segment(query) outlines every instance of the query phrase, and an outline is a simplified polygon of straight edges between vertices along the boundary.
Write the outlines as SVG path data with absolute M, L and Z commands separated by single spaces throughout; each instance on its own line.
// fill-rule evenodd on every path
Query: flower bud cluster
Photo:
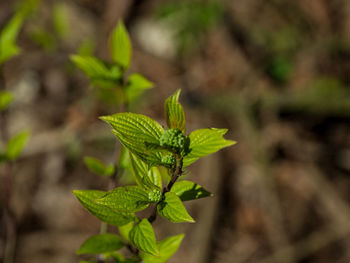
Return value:
M 162 197 L 162 193 L 161 191 L 157 189 L 154 189 L 148 192 L 148 199 L 152 202 L 158 202 L 160 201 Z
M 164 147 L 173 152 L 178 154 L 185 155 L 188 153 L 189 145 L 189 138 L 184 135 L 180 130 L 176 129 L 170 129 L 166 131 L 165 131 L 160 138 L 160 146 Z

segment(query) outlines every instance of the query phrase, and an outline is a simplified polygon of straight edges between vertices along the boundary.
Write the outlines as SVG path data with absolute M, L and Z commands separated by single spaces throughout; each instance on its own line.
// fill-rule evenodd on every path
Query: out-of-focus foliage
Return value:
M 183 55 L 197 47 L 203 35 L 214 26 L 223 15 L 223 4 L 219 1 L 173 1 L 171 2 L 165 2 L 161 4 L 156 12 L 156 18 L 170 25 L 170 28 L 175 31 L 175 35 L 174 39 L 177 44 L 178 54 Z

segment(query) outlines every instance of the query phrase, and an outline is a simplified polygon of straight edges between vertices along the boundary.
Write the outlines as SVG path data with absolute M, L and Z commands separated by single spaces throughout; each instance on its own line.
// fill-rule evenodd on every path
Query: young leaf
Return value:
M 169 237 L 157 243 L 159 250 L 159 256 L 155 256 L 141 252 L 141 254 L 140 255 L 144 263 L 164 263 L 168 261 L 175 253 L 178 249 L 184 237 L 184 234 L 180 234 L 178 235 Z
M 140 186 L 143 186 L 143 178 L 148 172 L 148 168 L 146 164 L 140 159 L 135 157 L 132 153 L 129 153 L 130 159 L 131 164 L 136 183 Z
M 118 25 L 117 26 L 114 30 L 111 35 L 110 42 L 110 50 L 113 61 L 117 63 L 123 67 L 125 69 L 129 68 L 131 57 L 131 53 L 132 51 L 130 39 L 127 31 L 122 21 L 119 21 Z
M 157 209 L 160 215 L 172 222 L 176 223 L 185 222 L 191 222 L 191 223 L 195 222 L 193 218 L 187 213 L 186 209 L 183 204 L 179 197 L 174 193 L 170 192 L 167 192 L 163 201 L 162 201 L 158 204 Z
M 20 49 L 16 44 L 16 40 L 19 32 L 22 26 L 24 18 L 22 14 L 18 12 L 5 26 L 3 30 L 0 33 L 0 65 L 11 58 L 16 55 L 20 53 Z
M 85 156 L 84 161 L 88 169 L 92 172 L 98 175 L 107 176 L 109 176 L 113 174 L 115 170 L 113 163 L 107 166 L 102 162 L 98 159 L 91 157 L 86 157 Z
M 158 167 L 151 167 L 148 173 L 148 176 L 153 184 L 157 186 L 160 190 L 162 187 L 162 176 L 160 172 Z
M 73 55 L 69 57 L 73 63 L 81 70 L 84 72 L 87 77 L 89 77 L 93 84 L 106 84 L 110 83 L 110 85 L 116 85 L 118 81 L 121 76 L 121 72 L 116 66 L 109 68 L 103 62 L 97 58 L 92 56 L 87 56 Z
M 224 139 L 223 136 L 228 131 L 225 129 L 207 128 L 209 129 L 201 129 L 193 131 L 189 136 L 190 140 L 190 153 L 184 157 L 184 167 L 185 167 L 191 164 L 201 157 L 203 157 L 213 153 L 221 149 L 235 144 L 237 142 L 233 141 Z
M 11 93 L 7 91 L 0 91 L 0 111 L 3 111 L 7 109 L 12 101 L 13 101 L 13 97 L 12 93 Z
M 124 240 L 130 241 L 129 237 L 129 233 L 133 227 L 133 222 L 131 222 L 122 226 L 118 226 L 118 228 L 120 235 L 124 238 L 126 239 Z
M 84 242 L 76 253 L 79 255 L 82 254 L 99 254 L 116 251 L 124 247 L 124 244 L 120 237 L 116 235 L 112 234 L 98 234 L 100 235 L 96 235 L 89 238 Z
M 120 153 L 119 155 L 118 166 L 123 169 L 131 169 L 131 163 L 130 159 L 129 152 L 122 144 L 121 146 Z
M 53 28 L 55 32 L 60 38 L 64 38 L 68 33 L 69 32 L 68 15 L 67 10 L 68 12 L 66 5 L 62 2 L 60 3 L 56 3 L 53 8 L 52 15 Z
M 182 201 L 186 201 L 193 200 L 210 196 L 212 196 L 213 195 L 201 186 L 191 181 L 187 181 L 185 180 L 183 181 L 179 181 L 175 183 L 172 187 L 170 191 L 171 192 L 175 193 L 181 200 Z
M 141 95 L 144 90 L 148 89 L 153 88 L 153 83 L 149 81 L 143 76 L 139 74 L 135 73 L 130 76 L 129 77 L 127 86 L 125 91 L 126 93 L 127 101 L 130 102 L 134 101 L 137 98 Z
M 95 190 L 74 190 L 73 193 L 85 208 L 102 221 L 112 225 L 119 226 L 125 225 L 127 223 L 136 221 L 137 219 L 135 215 L 131 213 L 127 213 L 117 212 L 105 206 L 96 203 L 94 200 L 100 198 L 106 194 L 106 192 Z
M 119 211 L 127 213 L 135 212 L 143 210 L 149 206 L 150 201 L 148 196 L 148 192 L 142 188 L 138 186 L 127 186 L 123 187 L 119 187 L 114 189 L 115 190 L 110 191 L 104 196 L 95 200 L 97 204 L 103 205 L 115 211 Z
M 156 188 L 161 189 L 162 186 L 161 181 L 161 176 L 158 170 L 158 168 L 154 167 L 153 167 L 149 169 L 146 163 L 144 163 L 141 159 L 137 158 L 131 153 L 130 154 L 131 165 L 133 169 L 133 173 L 135 177 L 137 184 L 146 189 L 152 189 Z
M 129 232 L 129 237 L 133 245 L 141 251 L 157 256 L 158 256 L 159 252 L 159 250 L 156 243 L 156 239 L 154 231 L 152 226 L 148 220 L 147 219 L 143 219 L 139 224 L 135 225 L 133 229 Z
M 167 123 L 169 129 L 177 129 L 182 131 L 183 133 L 185 130 L 185 114 L 182 106 L 178 101 L 181 90 L 179 89 L 171 96 L 165 101 L 165 115 Z
M 159 145 L 159 139 L 164 131 L 164 130 L 160 124 L 148 117 L 140 114 L 130 113 L 118 113 L 113 115 L 100 117 L 101 119 L 110 124 L 113 128 L 113 132 L 119 139 L 124 146 L 130 151 L 146 162 L 149 163 L 157 163 L 161 162 L 162 155 L 155 153 L 150 149 L 150 145 Z
M 30 135 L 31 134 L 27 131 L 23 131 L 25 132 L 21 132 L 10 139 L 7 145 L 6 150 L 6 156 L 8 160 L 13 160 L 17 158 L 20 154 L 26 143 Z

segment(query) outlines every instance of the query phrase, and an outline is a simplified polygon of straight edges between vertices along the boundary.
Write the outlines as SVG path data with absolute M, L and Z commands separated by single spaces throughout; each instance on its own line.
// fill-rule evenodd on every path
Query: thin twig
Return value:
M 179 156 L 177 156 L 176 161 L 176 165 L 174 169 L 172 170 L 172 174 L 171 179 L 166 187 L 163 188 L 163 193 L 162 191 L 163 197 L 165 193 L 170 191 L 172 187 L 179 177 L 182 175 L 183 171 L 183 157 Z M 151 215 L 148 219 L 149 222 L 152 223 L 156 220 L 157 216 L 157 207 L 156 205 Z
M 3 213 L 4 233 L 5 231 L 4 238 L 5 244 L 3 250 L 3 263 L 11 263 L 14 261 L 16 241 L 16 223 L 15 218 L 12 212 L 10 207 L 10 203 L 12 192 L 13 176 L 12 167 L 9 162 L 5 162 L 2 169 L 3 173 L 3 196 L 2 200 L 3 204 Z M 0 111 L 0 126 L 1 140 L 5 146 L 9 139 L 8 128 L 7 115 L 7 111 Z M 0 90 L 5 90 L 5 82 L 3 72 L 0 67 Z

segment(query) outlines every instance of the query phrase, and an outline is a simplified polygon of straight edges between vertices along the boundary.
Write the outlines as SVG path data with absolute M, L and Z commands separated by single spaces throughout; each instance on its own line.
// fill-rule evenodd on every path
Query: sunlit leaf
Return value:
M 106 233 L 108 234 L 101 234 L 93 236 L 89 238 L 84 242 L 76 253 L 80 255 L 81 254 L 99 254 L 116 251 L 124 247 L 124 244 L 120 237 L 116 235 Z
M 212 196 L 213 195 L 201 186 L 191 181 L 187 181 L 185 180 L 183 181 L 179 181 L 175 183 L 172 187 L 170 191 L 171 192 L 175 193 L 181 200 L 182 201 L 186 201 L 193 200 L 210 196 Z
M 112 190 L 102 197 L 94 200 L 96 203 L 104 206 L 116 211 L 124 212 L 128 213 L 140 211 L 144 209 L 149 205 L 150 201 L 148 196 L 148 192 L 142 188 L 138 186 L 127 186 L 123 187 L 119 187 Z
M 149 254 L 143 253 L 141 253 L 141 257 L 144 263 L 164 263 L 168 261 L 175 253 L 178 249 L 184 237 L 184 234 L 180 234 L 178 235 L 169 237 L 157 243 L 158 248 L 159 250 L 159 254 L 158 256 L 154 256 Z
M 186 123 L 185 118 L 185 114 L 182 106 L 178 101 L 181 90 L 179 89 L 171 96 L 165 101 L 165 115 L 168 127 L 171 129 L 176 129 L 180 130 L 184 132 L 185 130 L 185 125 Z
M 148 117 L 144 115 L 132 113 L 118 113 L 113 115 L 101 117 L 100 118 L 111 125 L 113 129 L 112 131 L 126 148 L 138 157 L 149 164 L 158 164 L 162 162 L 162 156 L 159 152 L 153 151 L 152 146 L 153 145 L 157 146 L 159 143 L 159 139 L 164 131 L 164 130 L 160 124 Z
M 131 213 L 124 213 L 115 211 L 105 206 L 96 203 L 95 200 L 104 196 L 107 192 L 95 190 L 74 190 L 73 192 L 74 194 L 85 208 L 95 216 L 102 221 L 112 225 L 121 226 L 127 224 L 127 223 L 136 221 L 137 219 L 135 215 Z
M 143 219 L 139 224 L 135 225 L 133 229 L 131 230 L 129 234 L 130 240 L 135 247 L 139 249 L 139 250 L 156 256 L 159 254 L 159 250 L 157 245 L 156 240 L 155 234 L 152 226 L 147 219 Z
M 132 222 L 129 223 L 122 226 L 118 226 L 118 229 L 120 234 L 125 240 L 130 241 L 129 236 L 129 234 L 134 225 L 134 223 Z
M 222 129 L 211 128 L 207 129 L 201 129 L 193 131 L 189 136 L 190 140 L 190 153 L 184 157 L 184 166 L 187 166 L 194 162 L 201 157 L 203 157 L 216 152 L 221 149 L 235 144 L 237 142 L 233 141 L 224 139 L 223 136 L 227 131 L 227 129 Z
M 104 86 L 117 85 L 118 82 L 121 76 L 120 70 L 115 66 L 108 67 L 105 63 L 97 58 L 92 56 L 88 56 L 72 55 L 70 58 L 77 67 L 84 72 L 86 76 L 90 78 L 92 84 Z
M 185 222 L 191 222 L 191 223 L 195 222 L 193 218 L 189 215 L 181 200 L 176 194 L 171 192 L 167 192 L 163 201 L 162 201 L 158 204 L 157 209 L 160 215 L 172 222 L 176 223 Z
M 122 21 L 119 21 L 119 22 L 117 26 L 114 30 L 111 35 L 110 42 L 110 49 L 111 55 L 113 60 L 124 68 L 128 68 L 130 64 L 132 50 L 131 45 L 130 39 L 127 31 Z

